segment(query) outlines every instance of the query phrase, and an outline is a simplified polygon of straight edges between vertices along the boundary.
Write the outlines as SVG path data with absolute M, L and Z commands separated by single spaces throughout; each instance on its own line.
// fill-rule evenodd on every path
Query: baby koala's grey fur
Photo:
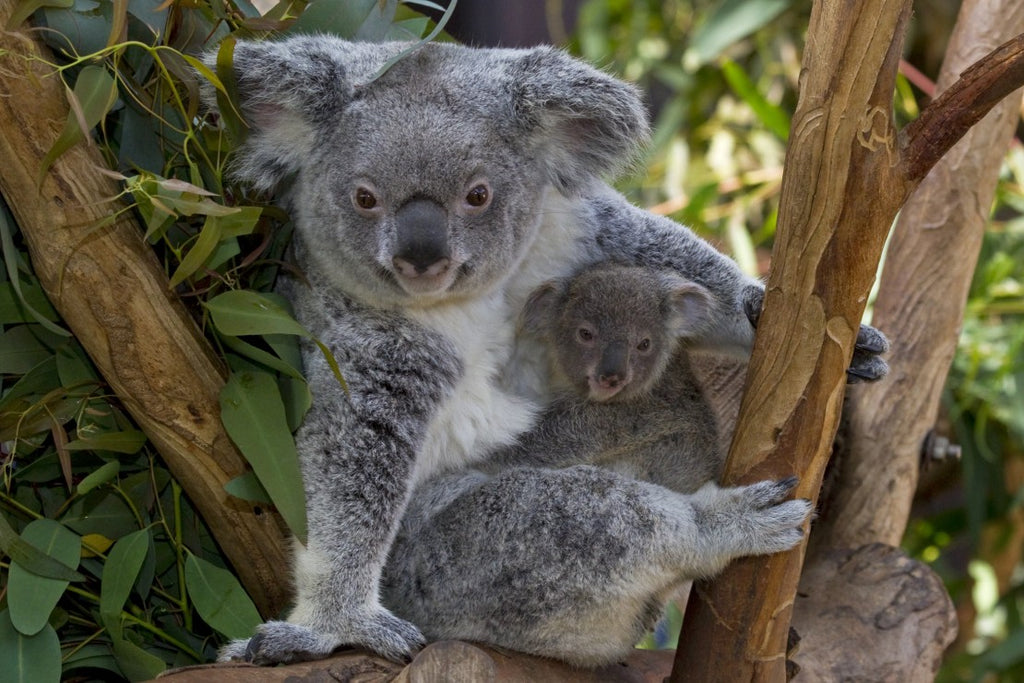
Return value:
M 314 344 L 304 344 L 303 363 L 315 401 L 296 436 L 307 501 L 308 541 L 295 554 L 296 604 L 285 621 L 267 621 L 252 638 L 227 645 L 220 655 L 264 664 L 322 657 L 343 644 L 359 644 L 395 660 L 407 659 L 424 641 L 420 629 L 381 605 L 380 576 L 416 482 L 477 463 L 527 432 L 547 402 L 534 380 L 544 373 L 513 358 L 515 321 L 531 290 L 603 259 L 674 271 L 704 287 L 710 295 L 706 324 L 692 344 L 749 354 L 763 287 L 686 228 L 633 206 L 603 181 L 630 162 L 649 128 L 637 89 L 551 48 L 477 49 L 448 44 L 425 44 L 384 70 L 410 44 L 347 42 L 330 36 L 293 36 L 278 42 L 237 41 L 231 62 L 208 53 L 207 66 L 230 63 L 248 136 L 233 158 L 233 176 L 259 190 L 279 190 L 295 221 L 293 256 L 306 277 L 281 283 L 299 321 L 334 353 L 348 384 L 344 391 Z M 551 519 L 578 506 L 586 514 L 559 527 L 559 544 L 590 545 L 589 527 L 614 528 L 633 554 L 660 562 L 651 572 L 682 563 L 698 574 L 739 553 L 792 545 L 804 506 L 776 503 L 782 493 L 775 483 L 733 494 L 707 493 L 692 501 L 599 469 L 563 493 L 557 485 L 544 490 Z M 508 525 L 498 549 L 515 550 L 532 538 L 514 539 L 534 513 L 520 518 L 521 506 L 498 491 L 481 500 L 494 523 Z M 867 377 L 881 376 L 879 335 L 862 335 L 854 365 Z M 535 558 L 546 577 L 575 571 L 551 553 Z M 426 536 L 413 544 L 441 562 L 446 551 Z M 608 590 L 619 593 L 633 578 L 616 573 L 607 576 Z M 219 105 L 213 85 L 205 83 L 204 98 L 214 113 Z M 510 577 L 524 603 L 535 589 Z M 695 547 L 715 562 L 686 564 Z M 514 382 L 501 379 L 509 364 L 520 369 Z M 637 576 L 638 591 L 648 592 L 651 581 Z M 452 556 L 445 573 L 466 561 Z M 518 553 L 515 561 L 527 565 L 535 559 Z
M 428 637 L 476 640 L 594 667 L 623 657 L 655 623 L 668 599 L 687 581 L 716 573 L 736 556 L 784 551 L 798 542 L 809 507 L 807 501 L 783 501 L 795 480 L 722 490 L 713 483 L 722 462 L 712 413 L 690 370 L 679 340 L 698 335 L 706 321 L 710 296 L 704 288 L 673 273 L 603 263 L 534 291 L 524 309 L 522 335 L 539 334 L 547 343 L 557 397 L 531 432 L 472 472 L 441 475 L 415 492 L 384 573 L 384 602 L 422 628 Z
M 576 464 L 598 465 L 688 494 L 719 475 L 723 461 L 713 412 L 691 370 L 689 357 L 680 343 L 699 336 L 709 316 L 712 300 L 707 289 L 672 272 L 603 262 L 562 280 L 546 283 L 531 294 L 522 315 L 520 337 L 537 336 L 546 348 L 554 398 L 535 427 L 515 444 L 494 454 L 484 466 L 489 473 L 510 465 L 561 467 Z

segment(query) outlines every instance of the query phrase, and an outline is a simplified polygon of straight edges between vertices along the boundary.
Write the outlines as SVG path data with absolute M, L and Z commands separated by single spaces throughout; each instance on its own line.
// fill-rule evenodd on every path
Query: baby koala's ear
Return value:
M 554 328 L 558 302 L 564 293 L 564 284 L 558 281 L 554 280 L 544 283 L 531 292 L 519 316 L 518 327 L 520 332 L 524 332 L 542 335 Z
M 670 334 L 676 337 L 683 338 L 695 336 L 702 332 L 709 323 L 714 302 L 712 294 L 703 286 L 672 273 L 667 273 L 662 276 L 662 281 L 666 288 L 665 305 L 667 309 L 666 324 Z

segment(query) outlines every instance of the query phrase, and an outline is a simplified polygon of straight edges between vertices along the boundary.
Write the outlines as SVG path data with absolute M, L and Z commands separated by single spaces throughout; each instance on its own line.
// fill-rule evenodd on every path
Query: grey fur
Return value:
M 635 208 L 600 180 L 627 165 L 649 130 L 637 90 L 553 49 L 479 50 L 453 45 L 427 44 L 372 81 L 382 64 L 408 45 L 351 43 L 323 35 L 272 42 L 238 42 L 233 60 L 241 108 L 250 134 L 234 160 L 234 176 L 262 190 L 284 189 L 295 223 L 294 255 L 312 286 L 285 284 L 299 320 L 335 352 L 351 391 L 342 393 L 314 346 L 304 347 L 304 361 L 316 401 L 297 437 L 308 500 L 309 543 L 295 552 L 296 604 L 286 622 L 266 622 L 255 639 L 229 644 L 221 655 L 264 663 L 323 656 L 345 643 L 361 644 L 394 659 L 407 658 L 423 641 L 417 628 L 383 608 L 377 595 L 381 571 L 415 482 L 474 463 L 528 430 L 542 405 L 541 369 L 523 365 L 522 380 L 500 381 L 501 370 L 512 361 L 514 321 L 529 292 L 545 281 L 608 258 L 677 271 L 709 291 L 708 324 L 692 343 L 748 351 L 754 334 L 744 303 L 761 290 L 730 261 L 683 227 Z M 414 200 L 435 208 L 415 212 L 434 234 L 422 274 L 408 264 L 395 242 L 417 228 L 401 210 Z M 486 205 L 469 201 L 478 185 L 486 188 Z M 631 490 L 648 485 L 616 479 L 616 485 Z M 206 86 L 205 100 L 216 109 L 212 87 Z
M 710 297 L 705 289 L 670 272 L 606 263 L 584 269 L 573 277 L 545 284 L 532 293 L 523 312 L 520 339 L 537 334 L 545 345 L 555 397 L 534 428 L 512 445 L 493 454 L 480 468 L 493 474 L 508 466 L 562 467 L 579 464 L 598 465 L 684 493 L 690 493 L 718 477 L 725 456 L 721 451 L 713 413 L 691 369 L 683 340 L 698 336 L 706 325 Z M 620 359 L 622 370 L 614 387 L 601 387 L 601 368 L 611 355 Z M 579 339 L 582 329 L 590 339 Z

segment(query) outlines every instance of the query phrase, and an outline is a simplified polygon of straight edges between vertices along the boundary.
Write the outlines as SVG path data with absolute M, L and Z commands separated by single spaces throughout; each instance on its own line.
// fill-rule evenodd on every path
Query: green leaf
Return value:
M 306 533 L 305 500 L 295 443 L 289 430 L 281 397 L 274 376 L 261 372 L 232 373 L 220 394 L 221 419 L 228 434 L 244 455 L 293 533 L 304 543 Z
M 224 485 L 224 490 L 231 495 L 246 501 L 267 504 L 271 504 L 272 502 L 269 495 L 259 481 L 254 472 L 249 471 L 232 479 Z
M 96 470 L 88 475 L 79 482 L 76 488 L 76 492 L 80 495 L 82 495 L 101 485 L 113 480 L 117 475 L 120 470 L 120 463 L 115 460 L 106 463 Z
M 722 70 L 727 82 L 732 90 L 748 105 L 758 118 L 763 126 L 769 130 L 781 140 L 787 140 L 790 126 L 790 117 L 783 109 L 767 101 L 741 67 L 731 60 L 724 59 L 722 63 Z
M 260 363 L 270 368 L 297 380 L 304 382 L 304 378 L 300 371 L 284 360 L 264 350 L 250 344 L 237 337 L 225 335 L 221 337 L 226 347 L 235 352 Z
M 222 237 L 220 219 L 214 215 L 208 215 L 199 236 L 190 248 L 169 280 L 168 287 L 172 290 L 203 267 L 213 253 Z
M 309 3 L 299 18 L 287 29 L 286 34 L 308 34 L 330 33 L 346 39 L 353 39 L 358 36 L 366 40 L 372 40 L 373 29 L 385 23 L 390 26 L 390 18 L 394 14 L 396 3 L 392 0 L 387 0 L 384 11 L 390 11 L 389 15 L 383 15 L 380 0 L 315 0 Z M 383 38 L 383 31 L 378 39 Z
M 104 489 L 95 489 L 75 499 L 61 519 L 63 524 L 80 534 L 99 533 L 111 539 L 117 539 L 138 529 L 136 520 L 127 504 L 119 497 Z
M 0 615 L 0 660 L 3 671 L 2 678 L 5 683 L 58 683 L 61 677 L 61 651 L 58 636 L 52 627 L 45 625 L 39 632 L 32 636 L 26 636 L 15 629 L 8 610 L 4 610 Z
M 708 20 L 697 28 L 693 33 L 690 45 L 683 57 L 683 64 L 689 70 L 693 71 L 717 58 L 730 46 L 764 26 L 780 14 L 792 4 L 793 0 L 725 0 L 714 9 Z
M 0 513 L 0 554 L 7 554 L 13 562 L 35 575 L 61 581 L 82 581 L 86 578 L 68 564 L 53 558 L 22 539 L 11 526 L 6 518 Z
M 31 325 L 19 325 L 0 333 L 0 374 L 10 374 L 21 375 L 26 373 L 39 364 L 53 356 L 53 352 L 41 341 L 37 332 L 38 328 Z
M 107 556 L 107 560 L 104 564 L 101 581 L 100 612 L 105 621 L 116 620 L 122 610 L 145 560 L 150 543 L 150 531 L 145 528 L 123 537 L 114 544 Z
M 73 6 L 75 0 L 23 0 L 17 7 L 11 15 L 6 26 L 7 31 L 16 31 L 20 25 L 26 21 L 34 12 L 43 7 L 49 7 L 66 9 Z
M 310 337 L 310 333 L 294 319 L 288 310 L 267 296 L 256 292 L 241 290 L 232 290 L 221 294 L 209 300 L 205 305 L 218 331 L 224 334 L 234 336 L 273 334 L 289 334 Z
M 233 574 L 189 553 L 185 566 L 185 581 L 188 592 L 200 616 L 212 627 L 229 638 L 238 639 L 251 636 L 262 620 L 255 606 Z
M 120 676 L 121 670 L 117 665 L 116 660 L 110 653 L 110 649 L 107 645 L 92 643 L 78 649 L 64 660 L 63 668 L 65 675 L 72 671 L 79 669 L 104 669 Z
M 60 136 L 43 159 L 36 184 L 41 185 L 44 177 L 56 159 L 84 138 L 104 117 L 109 112 L 117 98 L 117 84 L 104 67 L 91 65 L 83 68 L 76 81 L 73 92 L 70 96 L 72 107 Z
M 39 576 L 21 565 L 17 560 L 11 564 L 8 580 L 8 603 L 11 621 L 20 633 L 31 636 L 37 634 L 46 624 L 50 614 L 68 586 L 70 581 Z M 77 568 L 81 553 L 81 540 L 77 535 L 55 521 L 48 519 L 38 519 L 29 523 L 22 532 L 21 539 L 62 564 Z
M 90 435 L 85 438 L 73 440 L 66 445 L 67 450 L 75 451 L 90 450 L 108 451 L 125 454 L 135 454 L 147 443 L 147 436 L 139 430 L 123 430 L 125 431 L 106 432 Z
M 132 681 L 148 681 L 154 679 L 167 668 L 166 663 L 161 659 L 153 655 L 134 644 L 113 633 L 120 633 L 120 626 L 115 626 L 116 631 L 111 634 L 111 643 L 118 665 L 125 677 Z M 109 622 L 103 621 L 109 632 L 113 631 Z

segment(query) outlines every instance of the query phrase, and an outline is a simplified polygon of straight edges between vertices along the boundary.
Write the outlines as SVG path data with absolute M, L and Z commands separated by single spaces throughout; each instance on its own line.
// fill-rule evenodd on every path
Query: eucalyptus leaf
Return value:
M 119 539 L 109 551 L 103 570 L 101 582 L 100 611 L 105 620 L 116 619 L 128 598 L 145 559 L 150 543 L 150 530 L 142 529 Z
M 147 442 L 147 438 L 144 433 L 138 430 L 123 430 L 125 431 L 106 432 L 94 434 L 90 434 L 87 438 L 77 439 L 66 444 L 65 448 L 70 451 L 95 450 L 110 451 L 125 454 L 133 454 L 139 451 Z
M 23 0 L 16 8 L 10 16 L 6 25 L 6 31 L 15 31 L 36 11 L 44 7 L 50 7 L 67 9 L 73 6 L 73 0 Z
M 310 337 L 309 332 L 295 320 L 286 308 L 266 295 L 246 290 L 232 290 L 216 296 L 205 303 L 215 326 L 221 333 L 234 336 L 273 334 L 289 334 Z
M 272 502 L 269 495 L 259 481 L 254 472 L 248 471 L 228 481 L 224 486 L 224 490 L 231 495 L 250 502 L 268 504 Z
M 725 0 L 718 4 L 707 20 L 694 31 L 689 47 L 683 57 L 683 63 L 686 68 L 694 70 L 716 59 L 730 46 L 766 25 L 793 4 L 793 0 Z
M 255 606 L 236 578 L 232 573 L 194 555 L 189 554 L 185 564 L 185 580 L 188 592 L 197 610 L 207 624 L 229 638 L 238 639 L 251 636 L 262 620 Z
M 84 494 L 101 485 L 113 480 L 117 475 L 120 469 L 120 463 L 115 460 L 106 463 L 96 470 L 88 475 L 79 482 L 76 488 L 77 493 L 80 495 Z
M 121 498 L 105 489 L 95 489 L 75 499 L 67 509 L 60 521 L 79 534 L 100 533 L 109 538 L 118 539 L 136 530 L 138 526 L 132 511 Z
M 82 117 L 82 123 L 73 109 L 68 115 L 64 127 L 57 140 L 43 158 L 36 183 L 41 185 L 43 178 L 56 159 L 78 142 L 84 139 L 86 134 L 99 123 L 110 110 L 117 98 L 117 85 L 105 67 L 90 65 L 83 68 L 76 81 L 71 97 L 76 101 Z M 82 124 L 86 127 L 83 131 Z
M 10 567 L 7 588 L 11 622 L 20 633 L 30 636 L 39 632 L 46 624 L 50 614 L 69 584 L 68 580 L 50 578 L 34 574 L 15 560 Z M 81 542 L 80 537 L 54 520 L 39 519 L 31 522 L 22 530 L 21 539 L 67 567 L 77 567 L 81 557 Z
M 57 683 L 61 677 L 61 651 L 58 636 L 52 627 L 45 625 L 39 632 L 32 636 L 27 636 L 15 629 L 8 609 L 0 613 L 0 663 L 3 683 Z
M 112 627 L 111 623 L 104 619 L 104 624 L 111 635 L 111 644 L 116 661 L 124 676 L 131 681 L 148 681 L 154 679 L 168 667 L 163 660 L 120 636 L 121 629 L 119 625 Z
M 0 333 L 0 374 L 23 375 L 39 364 L 53 356 L 53 351 L 44 344 L 34 330 L 32 325 L 18 325 Z
M 257 372 L 232 373 L 220 394 L 221 419 L 228 434 L 244 455 L 293 533 L 304 543 L 306 533 L 305 498 L 294 440 L 288 427 L 284 408 L 275 378 L 267 373 Z
M 68 564 L 48 555 L 22 539 L 12 527 L 4 515 L 0 512 L 0 554 L 7 554 L 12 561 L 35 575 L 62 581 L 81 581 L 86 578 Z

